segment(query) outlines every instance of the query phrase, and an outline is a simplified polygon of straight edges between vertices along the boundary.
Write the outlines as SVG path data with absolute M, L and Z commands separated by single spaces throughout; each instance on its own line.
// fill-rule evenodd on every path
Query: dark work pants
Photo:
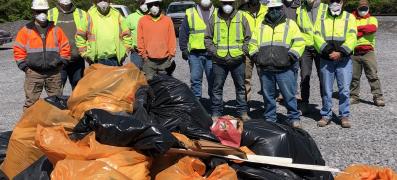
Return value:
M 78 59 L 73 59 L 66 67 L 65 65 L 61 71 L 61 74 L 62 84 L 64 88 L 69 77 L 69 82 L 73 90 L 75 88 L 78 82 L 82 77 L 84 72 L 85 66 L 85 62 L 83 58 L 79 57 Z
M 309 103 L 310 93 L 310 83 L 312 71 L 313 63 L 315 64 L 317 72 L 317 76 L 320 77 L 320 56 L 316 51 L 315 49 L 310 49 L 306 48 L 302 57 L 302 61 L 301 59 L 300 64 L 301 74 L 300 72 L 301 78 L 300 86 L 301 90 L 301 94 L 302 102 L 305 103 Z M 322 89 L 321 84 L 320 87 L 320 91 L 321 97 L 323 97 L 322 93 Z

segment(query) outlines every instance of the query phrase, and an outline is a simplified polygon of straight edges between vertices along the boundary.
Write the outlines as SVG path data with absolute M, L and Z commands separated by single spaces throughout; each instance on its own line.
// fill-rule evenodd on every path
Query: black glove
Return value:
M 321 53 L 324 55 L 328 55 L 332 53 L 333 51 L 333 47 L 328 44 L 324 47 L 324 48 Z
M 186 50 L 182 52 L 182 57 L 184 60 L 188 60 L 189 56 L 189 54 L 188 50 Z

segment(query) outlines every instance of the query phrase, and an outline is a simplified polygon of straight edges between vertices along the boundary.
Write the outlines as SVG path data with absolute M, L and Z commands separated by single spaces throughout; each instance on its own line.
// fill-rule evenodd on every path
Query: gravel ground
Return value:
M 397 46 L 397 21 L 395 17 L 381 17 L 380 30 L 378 34 L 378 43 L 377 52 L 379 69 L 379 73 L 387 105 L 383 108 L 377 107 L 372 104 L 372 99 L 366 79 L 363 77 L 361 98 L 363 103 L 357 105 L 353 105 L 351 109 L 352 115 L 351 119 L 353 126 L 351 129 L 343 129 L 338 125 L 334 123 L 325 128 L 320 128 L 316 127 L 316 120 L 320 119 L 319 110 L 321 107 L 321 99 L 319 95 L 318 78 L 314 75 L 312 79 L 312 90 L 311 105 L 317 110 L 312 115 L 302 118 L 304 128 L 311 134 L 316 141 L 328 165 L 330 166 L 344 169 L 347 166 L 353 163 L 361 163 L 391 167 L 397 170 L 397 99 L 397 93 L 395 92 L 397 85 L 395 78 L 397 75 L 397 62 L 394 55 L 397 51 L 393 48 Z M 0 48 L 0 131 L 11 130 L 20 117 L 24 98 L 23 86 L 24 74 L 18 70 L 15 64 L 12 60 L 12 44 L 7 44 Z M 250 114 L 253 118 L 260 118 L 263 111 L 263 100 L 261 96 L 256 93 L 260 90 L 258 78 L 255 74 L 253 82 L 254 82 L 253 90 L 254 94 L 250 103 L 252 110 Z M 224 99 L 226 103 L 226 113 L 234 114 L 235 94 L 233 82 L 229 76 L 225 86 L 224 95 Z M 178 66 L 174 76 L 189 84 L 189 70 L 187 62 L 182 61 L 180 52 L 178 52 L 176 61 Z M 15 25 L 11 23 L 5 24 L 0 24 L 0 28 L 13 30 L 13 32 L 19 29 L 21 22 Z M 285 107 L 279 106 L 280 117 L 283 118 L 286 111 Z M 338 100 L 334 99 L 334 112 L 338 112 L 336 105 Z M 70 87 L 66 88 L 65 94 L 70 94 Z M 204 105 L 208 106 L 208 101 L 203 101 Z M 204 83 L 204 89 L 208 86 Z M 208 97 L 206 92 L 204 97 Z

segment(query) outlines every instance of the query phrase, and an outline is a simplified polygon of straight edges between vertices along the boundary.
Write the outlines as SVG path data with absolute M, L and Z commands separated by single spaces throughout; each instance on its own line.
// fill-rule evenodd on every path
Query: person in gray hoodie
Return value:
M 234 8 L 234 0 L 221 0 L 222 7 L 217 10 L 210 20 L 205 33 L 205 45 L 207 50 L 213 61 L 213 74 L 214 78 L 213 87 L 212 110 L 212 115 L 213 119 L 217 119 L 218 117 L 223 115 L 223 90 L 224 84 L 229 73 L 230 72 L 232 76 L 236 90 L 237 110 L 237 114 L 241 119 L 246 120 L 250 119 L 247 113 L 248 109 L 245 93 L 244 78 L 245 80 L 245 66 L 244 62 L 247 55 L 249 55 L 248 45 L 251 37 L 251 32 L 249 24 L 242 12 Z

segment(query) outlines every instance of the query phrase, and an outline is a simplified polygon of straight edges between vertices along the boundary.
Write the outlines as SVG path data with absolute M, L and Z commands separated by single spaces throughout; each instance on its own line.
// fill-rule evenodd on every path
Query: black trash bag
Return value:
M 62 110 L 66 110 L 67 108 L 67 103 L 69 96 L 51 96 L 44 99 L 44 100 L 49 103 L 53 105 Z
M 208 169 L 214 169 L 218 166 L 222 164 L 228 163 L 236 172 L 238 179 L 244 180 L 248 179 L 257 180 L 304 180 L 301 178 L 293 172 L 288 169 L 273 166 L 269 166 L 261 164 L 247 163 L 235 163 L 231 161 L 222 158 L 214 157 L 204 161 L 207 165 Z M 212 172 L 206 172 L 209 174 Z
M 14 177 L 14 180 L 48 180 L 52 179 L 50 177 L 51 173 L 53 170 L 53 166 L 51 162 L 49 161 L 47 157 L 44 156 L 42 157 L 31 165 L 26 169 L 18 174 L 18 175 Z
M 79 133 L 95 131 L 96 138 L 100 143 L 114 146 L 127 147 L 133 147 L 137 150 L 141 151 L 147 155 L 152 156 L 157 156 L 165 153 L 174 145 L 178 144 L 177 139 L 167 130 L 157 125 L 147 124 L 145 119 L 147 119 L 147 114 L 144 108 L 136 109 L 133 114 L 123 113 L 112 113 L 98 109 L 93 109 L 86 112 L 84 117 L 76 127 L 75 126 L 74 132 Z
M 272 156 L 292 158 L 294 163 L 316 165 L 325 165 L 325 162 L 315 142 L 307 132 L 303 130 L 279 124 L 267 122 L 263 120 L 252 120 L 244 123 L 244 130 L 242 136 L 241 146 L 246 146 L 258 155 Z M 320 172 L 307 170 L 291 169 L 291 170 L 302 178 L 307 179 L 319 179 L 326 180 L 333 179 L 331 172 Z
M 219 142 L 215 135 L 211 134 L 210 128 L 213 122 L 210 116 L 201 104 L 196 98 L 188 86 L 184 83 L 172 77 L 165 75 L 156 75 L 149 83 L 154 95 L 150 105 L 149 112 L 151 121 L 158 124 L 172 132 L 176 131 L 181 133 L 192 139 L 204 139 L 212 141 Z
M 0 180 L 8 180 L 9 179 L 5 173 L 1 170 L 0 171 Z
M 4 132 L 1 132 L 0 135 L 0 165 L 3 162 L 6 156 L 6 153 L 8 145 L 12 132 L 13 131 L 8 131 Z

